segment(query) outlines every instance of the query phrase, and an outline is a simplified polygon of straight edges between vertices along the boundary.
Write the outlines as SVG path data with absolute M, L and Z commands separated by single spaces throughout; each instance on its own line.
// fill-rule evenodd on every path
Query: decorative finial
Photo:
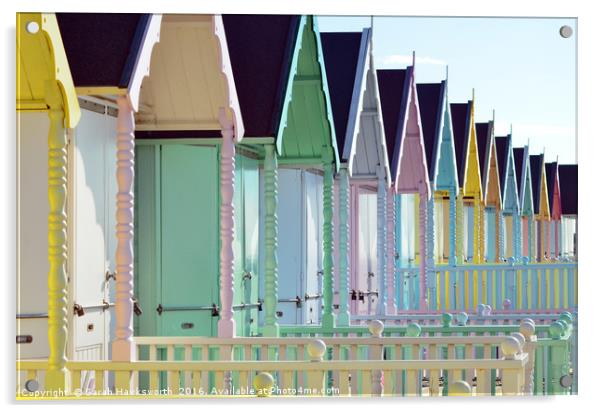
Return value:
M 412 54 L 412 66 L 415 66 L 415 51 L 413 51 Z
M 449 77 L 449 65 L 446 65 L 446 72 L 445 70 L 446 76 L 446 82 L 448 81 Z
M 472 99 L 473 103 L 475 99 L 475 90 L 476 89 L 472 88 Z

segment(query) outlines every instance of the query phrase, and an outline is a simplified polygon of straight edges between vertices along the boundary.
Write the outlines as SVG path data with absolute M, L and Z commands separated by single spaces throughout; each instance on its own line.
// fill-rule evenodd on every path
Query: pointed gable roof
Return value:
M 492 125 L 492 122 L 480 122 L 475 124 L 476 134 L 478 151 L 480 163 L 480 171 L 482 182 L 484 188 L 487 177 L 487 167 L 489 163 L 488 154 L 488 143 L 490 143 L 490 138 Z
M 126 89 L 130 83 L 138 54 L 143 44 L 145 32 L 151 18 L 151 14 L 117 13 L 56 13 L 57 18 L 69 62 L 74 83 L 76 87 L 96 86 L 113 86 Z
M 345 32 L 343 33 L 321 33 L 321 38 L 332 109 L 335 126 L 337 146 L 343 162 L 348 160 L 344 153 L 346 138 L 351 135 L 353 140 L 353 131 L 349 131 L 352 101 L 358 67 L 362 42 L 362 32 Z M 365 49 L 363 58 L 365 62 Z
M 559 165 L 558 170 L 560 193 L 561 197 L 562 211 L 563 215 L 578 215 L 578 165 L 574 164 L 569 165 Z
M 233 73 L 245 129 L 245 137 L 276 137 L 282 112 L 288 79 L 300 24 L 300 16 L 294 15 L 222 15 Z
M 553 211 L 554 199 L 554 190 L 557 177 L 558 167 L 558 162 L 553 162 L 551 163 L 545 163 L 546 175 L 546 182 L 548 191 L 548 201 L 551 211 Z
M 407 104 L 404 100 L 404 94 L 409 95 L 404 91 L 409 88 L 409 78 L 408 69 L 403 70 L 395 69 L 381 70 L 377 70 L 377 75 L 385 135 L 387 144 L 387 150 L 392 180 L 397 176 L 397 170 L 399 166 L 397 161 L 402 137 L 402 125 L 405 114 L 405 108 Z
M 510 148 L 510 140 L 509 136 L 495 137 L 496 150 L 498 157 L 499 161 L 500 185 L 500 189 L 503 197 L 504 196 L 506 187 L 507 175 L 507 171 L 509 166 L 507 160 L 508 162 L 508 152 Z
M 417 84 L 418 97 L 426 158 L 430 181 L 435 181 L 436 164 L 438 155 L 437 147 L 441 129 L 443 127 L 442 122 L 445 103 L 445 82 L 439 83 Z
M 534 214 L 539 214 L 540 210 L 540 205 L 541 187 L 542 183 L 541 180 L 542 176 L 543 160 L 543 153 L 538 155 L 530 155 L 529 159 L 530 161 L 531 178 L 532 186 L 532 192 L 534 208 Z
M 517 185 L 521 202 L 522 204 L 523 198 L 523 190 L 524 190 L 523 186 L 525 182 L 524 176 L 523 176 L 526 171 L 523 171 L 524 156 L 525 152 L 525 148 L 513 148 L 514 160 L 517 177 Z
M 465 179 L 466 163 L 470 130 L 470 119 L 472 100 L 467 103 L 453 103 L 450 105 L 452 118 L 452 125 L 453 129 L 458 179 L 461 188 L 464 184 Z

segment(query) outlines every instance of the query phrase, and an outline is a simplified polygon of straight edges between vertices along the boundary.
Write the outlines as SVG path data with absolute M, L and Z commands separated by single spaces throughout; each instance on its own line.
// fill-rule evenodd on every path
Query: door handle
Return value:
M 251 280 L 252 278 L 252 273 L 248 271 L 245 271 L 242 278 L 243 281 L 248 279 Z

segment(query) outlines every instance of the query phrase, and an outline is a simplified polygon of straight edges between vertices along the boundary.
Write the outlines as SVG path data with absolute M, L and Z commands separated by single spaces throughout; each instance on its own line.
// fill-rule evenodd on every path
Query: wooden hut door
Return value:
M 297 297 L 301 299 L 303 263 L 303 237 L 304 225 L 302 183 L 302 174 L 300 170 L 283 168 L 278 170 L 278 201 L 277 205 L 278 227 L 278 246 L 277 250 L 278 266 L 278 298 L 277 313 L 279 317 L 278 322 L 282 324 L 301 324 L 301 301 L 297 301 Z
M 305 239 L 305 247 L 306 255 L 305 263 L 306 267 L 303 273 L 302 293 L 305 300 L 304 312 L 303 316 L 305 324 L 319 324 L 321 313 L 322 274 L 323 226 L 322 177 L 314 173 L 308 171 L 304 171 L 305 205 L 305 228 L 306 232 Z
M 72 332 L 73 338 L 72 357 L 77 360 L 90 360 L 105 359 L 109 357 L 110 324 L 111 320 L 110 313 L 102 307 L 104 303 L 112 302 L 114 293 L 114 281 L 105 275 L 115 272 L 115 215 L 117 186 L 115 177 L 116 165 L 116 144 L 115 140 L 116 122 L 115 117 L 89 110 L 82 110 L 82 118 L 72 136 L 73 144 L 71 153 L 72 177 L 72 199 L 71 204 L 73 209 L 72 244 L 73 257 L 71 286 L 73 306 L 81 306 L 84 314 L 74 316 Z
M 358 196 L 358 220 L 357 259 L 356 285 L 359 292 L 357 298 L 357 310 L 359 315 L 375 314 L 377 299 L 376 295 L 372 294 L 378 290 L 377 265 L 376 246 L 377 248 L 377 197 L 374 191 L 361 187 L 360 186 Z
M 218 223 L 217 158 L 217 150 L 213 147 L 205 147 L 189 145 L 170 145 L 161 147 L 160 218 L 161 267 L 159 286 L 161 291 L 158 295 L 161 307 L 158 312 L 159 322 L 159 335 L 172 336 L 215 336 L 218 317 L 211 307 L 219 305 Z
M 257 160 L 238 154 L 236 158 L 234 203 L 235 213 L 235 229 L 234 252 L 235 259 L 234 286 L 234 298 L 233 302 L 238 336 L 249 336 L 258 334 L 258 311 L 257 307 L 246 306 L 250 304 L 258 304 L 258 259 L 259 225 L 259 174 Z

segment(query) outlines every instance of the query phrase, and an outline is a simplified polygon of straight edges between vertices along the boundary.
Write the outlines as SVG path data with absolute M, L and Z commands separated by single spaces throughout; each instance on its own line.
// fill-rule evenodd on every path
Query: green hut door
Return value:
M 161 274 L 161 304 L 164 309 L 160 316 L 160 335 L 180 335 L 213 336 L 216 332 L 216 317 L 212 316 L 211 306 L 218 304 L 218 282 L 219 278 L 218 249 L 217 152 L 215 148 L 186 145 L 163 145 L 161 157 L 161 246 L 162 251 Z M 190 308 L 187 310 L 171 310 L 175 308 Z

